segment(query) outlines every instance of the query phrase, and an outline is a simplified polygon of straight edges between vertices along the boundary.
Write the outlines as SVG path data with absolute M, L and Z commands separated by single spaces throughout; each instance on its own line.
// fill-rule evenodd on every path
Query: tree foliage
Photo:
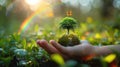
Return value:
M 67 33 L 69 34 L 69 30 L 74 30 L 74 29 L 76 26 L 77 22 L 74 18 L 70 17 L 67 17 L 63 18 L 60 22 L 60 28 L 65 29 L 67 29 Z

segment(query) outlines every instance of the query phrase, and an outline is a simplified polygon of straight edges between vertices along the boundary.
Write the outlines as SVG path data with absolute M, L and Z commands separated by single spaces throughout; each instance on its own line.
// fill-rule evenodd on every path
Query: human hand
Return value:
M 37 43 L 39 46 L 46 50 L 49 54 L 53 54 L 57 53 L 61 55 L 65 60 L 68 59 L 78 59 L 78 60 L 82 58 L 80 57 L 86 57 L 93 54 L 94 52 L 94 47 L 91 45 L 86 41 L 81 41 L 81 44 L 75 46 L 71 46 L 65 47 L 61 45 L 55 41 L 54 40 L 50 40 L 49 43 L 45 40 L 38 40 Z

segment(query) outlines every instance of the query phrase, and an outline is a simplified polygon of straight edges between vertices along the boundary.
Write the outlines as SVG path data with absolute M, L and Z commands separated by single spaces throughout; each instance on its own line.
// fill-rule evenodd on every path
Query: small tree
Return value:
M 60 23 L 60 28 L 65 29 L 67 29 L 67 33 L 68 35 L 70 30 L 74 30 L 74 29 L 76 26 L 77 22 L 74 18 L 70 17 L 66 17 L 62 19 Z

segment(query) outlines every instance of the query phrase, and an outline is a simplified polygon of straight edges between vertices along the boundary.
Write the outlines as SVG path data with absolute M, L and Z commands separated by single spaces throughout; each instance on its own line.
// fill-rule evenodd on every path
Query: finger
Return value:
M 37 40 L 37 44 L 44 49 L 50 54 L 58 53 L 59 54 L 65 59 L 68 59 L 68 57 L 63 54 L 56 49 L 56 48 L 51 45 L 47 45 L 49 44 L 44 40 Z
M 64 54 L 66 54 L 68 50 L 64 47 L 58 43 L 53 40 L 50 40 L 50 43 L 60 52 Z
M 39 40 L 38 39 L 37 44 L 44 49 L 49 53 L 51 54 L 55 53 L 59 53 L 57 49 L 56 51 L 56 47 L 55 49 L 51 44 L 50 46 L 46 40 Z
M 40 41 L 42 40 L 37 40 L 36 42 L 38 46 L 39 45 L 41 48 L 42 44 L 40 44 Z

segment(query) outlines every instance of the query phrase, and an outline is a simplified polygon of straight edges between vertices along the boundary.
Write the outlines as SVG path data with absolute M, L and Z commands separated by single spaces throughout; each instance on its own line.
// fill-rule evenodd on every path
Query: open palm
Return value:
M 49 44 L 46 40 L 38 40 L 37 43 L 39 46 L 46 50 L 49 54 L 53 54 L 57 53 L 61 55 L 65 60 L 70 59 L 82 59 L 80 57 L 86 56 L 92 53 L 93 49 L 94 49 L 92 45 L 91 45 L 87 42 L 83 42 L 85 41 L 81 42 L 81 44 L 80 45 L 69 47 L 65 47 L 61 45 L 55 41 L 54 40 L 50 40 Z

